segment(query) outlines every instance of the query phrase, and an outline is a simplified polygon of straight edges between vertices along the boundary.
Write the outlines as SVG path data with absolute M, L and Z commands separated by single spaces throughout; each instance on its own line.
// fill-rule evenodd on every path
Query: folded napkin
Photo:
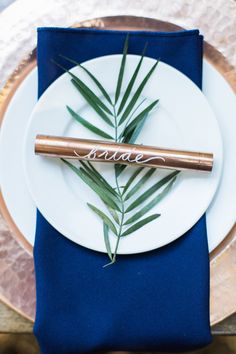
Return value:
M 209 320 L 209 262 L 205 214 L 194 227 L 179 239 L 160 249 L 136 255 L 119 256 L 117 263 L 109 267 L 102 267 L 107 261 L 106 255 L 80 246 L 68 240 L 53 228 L 38 211 L 36 237 L 34 250 L 36 277 L 37 305 L 34 330 L 43 354 L 74 354 L 98 351 L 182 351 L 195 349 L 208 344 L 211 340 Z M 39 97 L 49 85 L 63 73 L 50 59 L 58 60 L 58 55 L 62 54 L 80 62 L 100 56 L 121 53 L 127 32 L 89 29 L 38 28 L 38 57 Z M 129 54 L 140 54 L 146 42 L 149 42 L 146 55 L 153 58 L 158 58 L 181 71 L 201 88 L 202 70 L 202 38 L 197 30 L 172 33 L 148 32 L 135 31 L 130 33 L 129 42 Z M 71 65 L 66 61 L 62 64 L 69 69 Z

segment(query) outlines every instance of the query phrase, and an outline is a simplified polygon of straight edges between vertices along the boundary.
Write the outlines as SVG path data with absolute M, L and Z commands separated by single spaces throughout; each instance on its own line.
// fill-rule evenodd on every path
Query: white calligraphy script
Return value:
M 129 152 L 120 153 L 119 149 L 110 155 L 110 153 L 107 149 L 101 152 L 101 148 L 95 146 L 85 155 L 81 155 L 74 151 L 74 154 L 80 159 L 85 159 L 92 160 L 103 159 L 106 161 L 113 161 L 115 162 L 120 161 L 124 161 L 132 163 L 140 164 L 144 164 L 150 162 L 148 161 L 156 160 L 160 160 L 164 162 L 165 162 L 165 158 L 164 158 L 160 156 L 153 156 L 143 160 L 144 154 L 140 153 L 136 155 L 132 160 L 131 156 L 134 152 L 135 154 L 135 148 Z

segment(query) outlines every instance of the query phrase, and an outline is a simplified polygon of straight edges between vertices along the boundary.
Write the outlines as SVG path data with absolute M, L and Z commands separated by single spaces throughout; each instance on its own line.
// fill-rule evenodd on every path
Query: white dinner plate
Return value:
M 150 101 L 160 98 L 160 102 L 156 111 L 150 115 L 136 143 L 196 151 L 214 152 L 214 165 L 212 173 L 194 172 L 182 172 L 168 196 L 152 209 L 152 213 L 160 213 L 161 217 L 121 240 L 119 248 L 119 254 L 139 253 L 160 247 L 169 243 L 182 235 L 193 226 L 206 210 L 212 200 L 220 179 L 222 158 L 222 149 L 221 138 L 217 122 L 211 109 L 206 99 L 200 90 L 187 77 L 167 64 L 160 63 L 143 91 L 143 96 Z M 68 74 L 64 74 L 51 85 L 42 96 L 34 108 L 27 131 L 24 154 L 24 161 L 29 188 L 36 205 L 47 220 L 60 232 L 71 240 L 88 248 L 103 252 L 107 251 L 103 239 L 102 222 L 87 206 L 87 202 L 95 205 L 105 212 L 102 202 L 80 179 L 59 160 L 35 156 L 34 151 L 35 135 L 40 134 L 77 137 L 95 139 L 95 135 L 84 128 L 72 119 L 65 108 L 67 104 L 101 129 L 112 134 L 105 123 L 95 114 L 72 85 Z M 121 59 L 121 55 L 113 55 L 90 60 L 84 64 L 101 82 L 110 94 L 114 92 Z M 124 79 L 125 88 L 139 60 L 139 56 L 128 55 Z M 109 182 L 114 186 L 114 166 L 96 163 L 96 166 Z M 82 69 L 75 67 L 71 71 L 79 76 L 95 93 L 97 89 L 92 81 Z M 156 61 L 145 57 L 137 85 Z M 158 170 L 151 178 L 145 189 L 165 175 L 166 171 Z M 129 168 L 122 175 L 121 184 L 124 184 L 133 169 Z M 116 240 L 115 236 L 111 238 L 112 247 L 114 247 Z
M 23 169 L 22 152 L 22 142 L 26 127 L 31 113 L 37 101 L 37 68 L 35 68 L 27 77 L 19 87 L 11 100 L 4 117 L 0 133 L 0 168 L 1 190 L 7 207 L 15 223 L 22 234 L 33 247 L 35 235 L 35 224 L 36 208 L 27 187 Z M 236 194 L 236 185 L 234 182 L 236 179 L 235 158 L 236 142 L 235 138 L 236 122 L 235 118 L 236 106 L 236 98 L 234 93 L 226 81 L 213 66 L 204 59 L 203 62 L 203 92 L 209 101 L 218 121 L 223 139 L 224 151 L 224 165 L 220 185 L 211 204 L 207 210 L 207 225 L 209 250 L 210 252 L 218 246 L 232 227 L 235 221 L 236 208 L 235 204 Z M 14 135 L 14 139 L 11 139 L 13 132 L 18 132 Z M 17 169 L 17 179 L 14 177 Z M 222 106 L 222 97 L 224 102 Z

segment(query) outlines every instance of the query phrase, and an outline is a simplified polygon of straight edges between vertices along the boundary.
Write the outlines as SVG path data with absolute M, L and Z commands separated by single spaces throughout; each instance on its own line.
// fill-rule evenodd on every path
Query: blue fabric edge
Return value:
M 146 34 L 149 36 L 157 36 L 155 35 L 166 37 L 178 37 L 179 35 L 184 36 L 191 36 L 196 35 L 203 36 L 199 34 L 201 33 L 198 29 L 186 30 L 181 30 L 173 32 L 152 31 L 136 30 L 114 30 L 108 29 L 86 28 L 72 28 L 50 27 L 38 27 L 37 30 L 39 32 L 46 31 L 53 32 L 57 32 L 61 33 L 65 32 L 76 33 L 81 32 L 86 33 L 101 34 L 99 33 L 108 34 L 108 33 L 115 34 L 125 34 L 128 32 L 132 35 L 140 34 L 144 35 Z

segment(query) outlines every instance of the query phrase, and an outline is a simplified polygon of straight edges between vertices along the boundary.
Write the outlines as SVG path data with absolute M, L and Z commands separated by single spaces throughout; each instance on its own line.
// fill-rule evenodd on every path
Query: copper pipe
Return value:
M 42 135 L 37 135 L 35 142 L 35 154 L 52 157 L 84 160 L 115 163 L 117 164 L 136 165 L 148 167 L 182 170 L 188 170 L 211 171 L 213 166 L 213 154 L 209 153 L 184 151 L 180 150 L 163 149 L 151 146 L 147 146 L 132 144 L 115 143 L 113 142 L 72 138 Z

